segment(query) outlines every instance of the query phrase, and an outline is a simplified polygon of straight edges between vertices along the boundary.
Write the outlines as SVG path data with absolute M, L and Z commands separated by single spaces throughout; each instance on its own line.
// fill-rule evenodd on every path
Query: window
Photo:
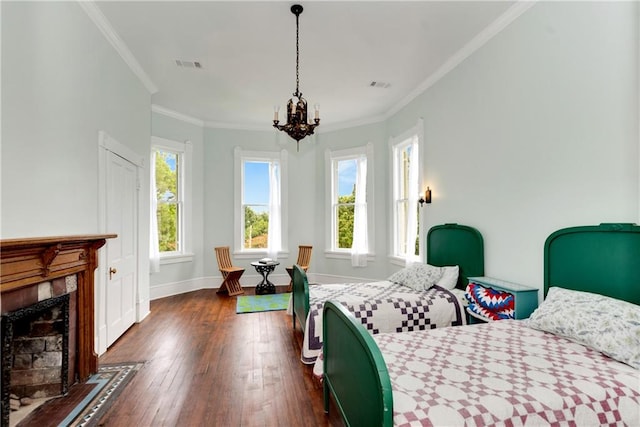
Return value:
M 160 253 L 173 252 L 180 252 L 181 248 L 181 219 L 182 191 L 179 189 L 182 183 L 181 170 L 181 155 L 180 153 L 162 149 L 155 149 L 156 187 L 157 210 L 159 247 Z
M 392 162 L 392 184 L 393 188 L 392 195 L 392 213 L 393 257 L 408 260 L 416 260 L 420 258 L 420 218 L 417 200 L 419 196 L 420 166 L 420 143 L 421 139 L 420 126 L 416 127 L 403 135 L 391 140 Z
M 353 235 L 355 204 L 357 158 L 346 158 L 344 159 L 334 159 L 332 166 L 334 176 L 333 205 L 332 213 L 334 216 L 333 224 L 334 222 L 332 245 L 335 250 L 351 249 L 353 241 Z
M 152 216 L 152 240 L 157 241 L 157 247 L 152 249 L 152 264 L 154 260 L 154 253 L 156 250 L 161 264 L 191 260 L 192 256 L 190 252 L 190 235 L 191 223 L 190 219 L 191 191 L 191 173 L 190 169 L 192 148 L 190 142 L 184 143 L 153 137 L 152 142 L 152 150 L 153 172 L 151 189 L 152 193 Z
M 328 213 L 327 217 L 328 243 L 327 251 L 330 256 L 346 258 L 355 253 L 365 256 L 370 253 L 369 249 L 373 244 L 369 230 L 373 220 L 373 215 L 369 208 L 372 204 L 373 192 L 371 188 L 367 188 L 373 181 L 367 172 L 367 165 L 371 163 L 373 154 L 372 143 L 365 146 L 347 150 L 327 151 L 326 155 L 327 171 L 327 199 Z
M 243 244 L 242 249 L 266 249 L 268 245 L 269 219 L 270 180 L 270 167 L 278 168 L 278 162 L 258 161 L 245 160 L 242 165 L 243 167 L 243 175 L 242 210 L 244 217 Z
M 270 257 L 275 258 L 286 249 L 286 236 L 282 234 L 281 225 L 286 223 L 286 213 L 283 208 L 286 204 L 286 150 L 280 153 L 243 151 L 237 147 L 235 152 L 236 164 L 236 227 L 235 250 L 236 254 L 251 254 L 253 258 L 256 252 L 266 253 Z

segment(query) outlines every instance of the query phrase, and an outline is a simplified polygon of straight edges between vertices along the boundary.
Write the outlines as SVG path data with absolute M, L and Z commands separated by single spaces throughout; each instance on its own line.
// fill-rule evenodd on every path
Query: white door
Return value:
M 137 266 L 136 261 L 137 255 L 137 167 L 132 163 L 107 150 L 106 227 L 109 233 L 116 233 L 119 237 L 107 240 L 106 251 L 107 255 L 106 304 L 107 347 L 117 340 L 135 321 L 135 308 L 137 273 Z

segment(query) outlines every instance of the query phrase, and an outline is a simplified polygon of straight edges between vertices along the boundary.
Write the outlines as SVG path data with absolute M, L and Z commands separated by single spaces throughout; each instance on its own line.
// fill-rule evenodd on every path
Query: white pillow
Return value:
M 459 266 L 446 266 L 442 267 L 442 275 L 436 284 L 436 285 L 446 289 L 451 290 L 455 288 L 457 284 L 459 273 Z
M 419 291 L 428 289 L 438 282 L 442 275 L 442 268 L 433 266 L 428 264 L 419 263 L 415 263 L 391 275 L 387 280 L 393 282 L 406 286 Z
M 565 337 L 601 352 L 614 359 L 640 370 L 640 306 L 624 301 L 593 293 L 572 290 L 556 287 L 551 287 L 545 300 L 532 314 L 526 321 L 530 327 Z

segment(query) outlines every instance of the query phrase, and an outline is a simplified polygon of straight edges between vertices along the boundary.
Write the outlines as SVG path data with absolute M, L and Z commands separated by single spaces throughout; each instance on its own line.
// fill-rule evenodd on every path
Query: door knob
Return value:
M 117 269 L 112 267 L 109 270 L 109 276 L 111 281 L 113 274 L 116 274 L 117 273 Z

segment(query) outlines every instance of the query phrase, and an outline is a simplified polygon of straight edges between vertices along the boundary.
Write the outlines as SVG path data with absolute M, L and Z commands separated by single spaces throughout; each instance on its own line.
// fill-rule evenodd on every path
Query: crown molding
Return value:
M 204 127 L 204 122 L 201 120 L 173 110 L 160 106 L 156 104 L 152 104 L 151 107 L 152 112 L 159 114 L 178 120 L 188 123 L 193 124 L 200 127 Z
M 518 0 L 518 2 L 512 6 L 463 47 L 453 55 L 439 68 L 415 89 L 394 106 L 384 115 L 387 120 L 445 76 L 478 50 L 491 39 L 498 34 L 525 12 L 531 8 L 539 0 Z
M 317 133 L 332 132 L 381 122 L 390 118 L 440 80 L 478 50 L 485 44 L 538 2 L 540 0 L 519 0 L 474 38 L 453 55 L 439 68 L 403 99 L 385 113 L 375 116 L 352 121 L 330 124 L 318 128 Z M 76 0 L 132 70 L 140 79 L 151 94 L 155 94 L 158 90 L 122 40 L 117 34 L 106 18 L 92 0 Z M 155 104 L 152 104 L 152 111 L 175 119 L 205 128 L 253 131 L 267 131 L 273 128 L 268 124 L 247 124 L 204 121 Z
M 148 76 L 124 42 L 119 36 L 104 15 L 96 5 L 94 0 L 77 0 L 77 2 L 114 48 L 136 76 L 138 77 L 150 94 L 158 93 L 158 89 Z
M 380 115 L 374 116 L 352 121 L 348 121 L 330 124 L 326 125 L 321 128 L 317 128 L 318 133 L 330 132 L 362 126 L 378 123 L 385 121 L 388 117 L 385 113 Z

